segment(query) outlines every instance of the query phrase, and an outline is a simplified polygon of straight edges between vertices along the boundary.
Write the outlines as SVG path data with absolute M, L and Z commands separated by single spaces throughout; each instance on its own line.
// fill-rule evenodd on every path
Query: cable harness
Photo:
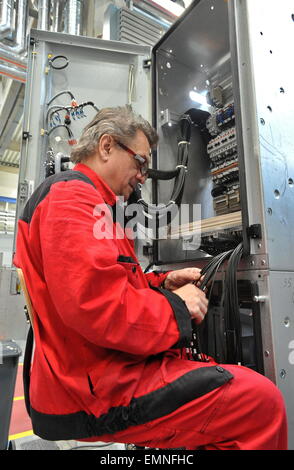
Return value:
M 221 266 L 227 261 L 227 265 L 225 271 L 224 287 L 222 300 L 224 313 L 224 331 L 218 331 L 214 332 L 222 339 L 222 351 L 225 351 L 223 359 L 225 363 L 233 363 L 242 364 L 241 327 L 237 283 L 237 269 L 243 253 L 243 245 L 241 242 L 236 248 L 225 252 L 213 257 L 201 271 L 201 281 L 196 285 L 203 291 L 209 288 L 209 302 L 211 297 L 216 276 Z M 208 356 L 202 352 L 200 337 L 200 328 L 192 321 L 192 338 L 190 352 L 194 360 L 206 362 L 209 360 Z

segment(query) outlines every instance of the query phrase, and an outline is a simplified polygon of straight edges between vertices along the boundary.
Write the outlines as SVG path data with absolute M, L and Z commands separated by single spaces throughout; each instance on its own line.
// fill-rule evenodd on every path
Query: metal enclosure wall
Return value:
M 272 0 L 236 0 L 229 2 L 213 2 L 203 0 L 194 2 L 186 13 L 170 30 L 154 49 L 156 91 L 154 117 L 161 139 L 158 150 L 157 163 L 159 169 L 174 169 L 176 164 L 177 138 L 177 125 L 180 115 L 191 108 L 213 110 L 209 105 L 192 102 L 189 97 L 192 90 L 204 96 L 217 84 L 221 84 L 225 96 L 224 102 L 234 100 L 238 153 L 241 207 L 242 215 L 240 227 L 246 254 L 240 264 L 237 275 L 238 281 L 246 280 L 252 284 L 252 295 L 249 315 L 258 318 L 259 326 L 255 332 L 258 349 L 257 368 L 277 384 L 284 394 L 288 411 L 290 448 L 294 448 L 294 273 L 293 238 L 294 166 L 292 137 L 294 130 L 294 110 L 293 61 L 289 60 L 288 48 L 294 39 L 294 9 L 292 0 L 286 0 L 278 4 Z M 188 171 L 182 203 L 201 204 L 201 222 L 215 215 L 211 193 L 212 185 L 211 170 L 206 148 L 196 126 L 191 139 Z M 156 260 L 166 261 L 165 269 L 205 264 L 205 253 L 201 250 L 186 249 L 182 239 L 174 240 L 159 240 Z M 171 182 L 160 182 L 157 189 L 158 203 L 166 203 L 170 194 Z M 248 228 L 256 225 L 260 228 L 260 233 L 255 239 L 248 236 Z M 217 227 L 209 234 L 218 240 L 219 232 Z M 226 230 L 228 236 L 236 227 Z M 174 265 L 170 260 L 182 261 Z
M 293 245 L 293 215 L 294 191 L 293 181 L 294 167 L 292 137 L 294 129 L 294 111 L 293 62 L 288 58 L 287 45 L 294 42 L 294 15 L 293 2 L 287 0 L 278 5 L 273 1 L 245 1 L 236 0 L 234 4 L 233 16 L 236 27 L 236 50 L 240 98 L 241 126 L 244 149 L 244 157 L 248 218 L 249 224 L 261 222 L 263 237 L 258 241 L 251 241 L 251 253 L 255 255 L 256 264 L 260 262 L 267 267 L 267 277 L 263 291 L 265 298 L 260 307 L 271 329 L 263 328 L 265 370 L 283 391 L 287 405 L 289 424 L 289 447 L 294 448 L 294 414 L 293 410 L 294 382 L 293 342 L 294 336 L 294 293 L 293 274 L 294 268 Z M 272 336 L 272 348 L 267 348 L 270 342 Z

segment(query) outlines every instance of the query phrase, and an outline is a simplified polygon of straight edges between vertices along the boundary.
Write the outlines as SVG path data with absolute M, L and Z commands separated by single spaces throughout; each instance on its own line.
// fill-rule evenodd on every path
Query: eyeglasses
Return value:
M 140 172 L 142 176 L 146 176 L 148 172 L 149 168 L 149 163 L 147 159 L 136 153 L 125 145 L 120 142 L 116 141 L 117 145 L 134 157 L 134 158 L 139 164 L 140 168 Z

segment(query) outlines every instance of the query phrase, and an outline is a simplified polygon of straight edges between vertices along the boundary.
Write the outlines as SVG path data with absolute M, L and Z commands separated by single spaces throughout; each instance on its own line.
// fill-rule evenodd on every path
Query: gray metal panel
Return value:
M 269 274 L 269 303 L 272 320 L 272 325 L 273 345 L 275 353 L 276 382 L 283 394 L 286 402 L 289 430 L 289 438 L 290 448 L 294 450 L 294 408 L 293 404 L 294 396 L 294 272 L 277 272 L 271 271 Z
M 293 63 L 288 54 L 288 45 L 294 42 L 293 14 L 293 1 L 285 0 L 278 7 L 274 0 L 246 1 L 234 0 L 237 37 L 238 67 L 239 71 L 243 138 L 247 191 L 248 214 L 250 223 L 261 223 L 265 237 L 265 243 L 262 249 L 268 252 L 270 269 L 279 270 L 292 270 L 294 266 L 292 251 L 294 240 L 293 226 L 294 220 L 293 206 L 294 198 L 294 167 L 292 138 L 294 127 L 294 110 Z M 258 252 L 257 242 L 252 242 L 252 252 Z
M 151 115 L 150 82 L 150 70 L 143 67 L 144 61 L 150 57 L 150 47 L 113 41 L 108 41 L 64 34 L 32 30 L 31 36 L 36 43 L 30 45 L 29 56 L 29 72 L 25 100 L 24 131 L 28 131 L 31 137 L 24 142 L 21 155 L 20 172 L 20 183 L 18 201 L 18 215 L 22 209 L 28 196 L 44 177 L 44 163 L 48 146 L 48 138 L 41 129 L 48 130 L 46 120 L 47 104 L 51 98 L 61 91 L 70 89 L 79 103 L 91 101 L 99 108 L 129 104 L 138 112 L 150 120 Z M 95 111 L 87 107 L 86 118 L 72 120 L 72 130 L 77 140 L 82 130 L 95 115 Z M 55 70 L 47 66 L 49 55 L 55 56 L 59 55 L 66 56 L 69 62 L 68 66 L 62 70 Z M 69 154 L 71 149 L 66 142 L 66 130 L 60 130 L 65 133 L 60 142 L 55 142 L 53 133 L 50 141 L 57 151 Z M 51 104 L 65 104 L 66 97 L 59 97 Z M 22 189 L 25 194 L 28 188 L 28 194 L 21 198 Z

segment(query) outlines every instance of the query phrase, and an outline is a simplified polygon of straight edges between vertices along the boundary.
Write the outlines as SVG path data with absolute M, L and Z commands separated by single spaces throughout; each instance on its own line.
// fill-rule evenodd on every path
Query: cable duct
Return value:
M 52 21 L 50 29 L 53 32 L 57 32 L 61 31 L 62 10 L 64 7 L 64 3 L 59 0 L 55 0 L 51 1 L 51 15 Z
M 13 12 L 14 0 L 0 0 L 0 39 L 2 39 L 12 32 L 13 26 Z
M 15 24 L 17 25 L 15 37 L 15 43 L 12 45 L 7 44 L 7 39 L 2 40 L 1 48 L 6 52 L 14 54 L 19 55 L 25 51 L 26 45 L 26 36 L 27 26 L 28 12 L 28 8 L 26 0 L 18 0 L 16 6 L 16 15 Z
M 24 83 L 26 82 L 26 72 L 24 68 L 23 71 L 21 69 L 6 65 L 4 63 L 0 63 L 0 74 L 7 76 L 7 77 L 21 82 Z M 1 56 L 0 59 L 2 59 Z
M 73 35 L 80 35 L 81 33 L 82 19 L 82 10 L 83 4 L 82 0 L 68 0 L 66 7 L 65 28 L 65 33 L 67 33 Z
M 28 2 L 25 0 L 18 0 L 15 3 L 15 13 L 14 10 L 14 0 L 3 0 L 1 3 L 1 19 L 0 36 L 1 40 L 0 57 L 0 74 L 23 83 L 26 81 L 26 59 L 21 54 L 25 53 L 26 45 L 26 38 L 28 15 Z M 6 37 L 12 34 L 13 30 L 15 30 L 13 35 L 14 39 L 14 42 Z
M 49 0 L 39 0 L 38 7 L 38 23 L 37 28 L 40 30 L 48 30 L 49 28 Z
M 0 74 L 24 83 L 26 80 L 26 75 L 27 61 L 23 54 L 26 50 L 26 37 L 27 31 L 29 2 L 25 0 L 0 0 L 0 39 L 1 43 L 0 52 Z M 37 28 L 41 30 L 61 31 L 70 34 L 77 35 L 81 34 L 83 6 L 83 0 L 53 0 L 52 2 L 48 0 L 38 0 L 38 21 Z M 7 37 L 13 33 L 14 41 Z

